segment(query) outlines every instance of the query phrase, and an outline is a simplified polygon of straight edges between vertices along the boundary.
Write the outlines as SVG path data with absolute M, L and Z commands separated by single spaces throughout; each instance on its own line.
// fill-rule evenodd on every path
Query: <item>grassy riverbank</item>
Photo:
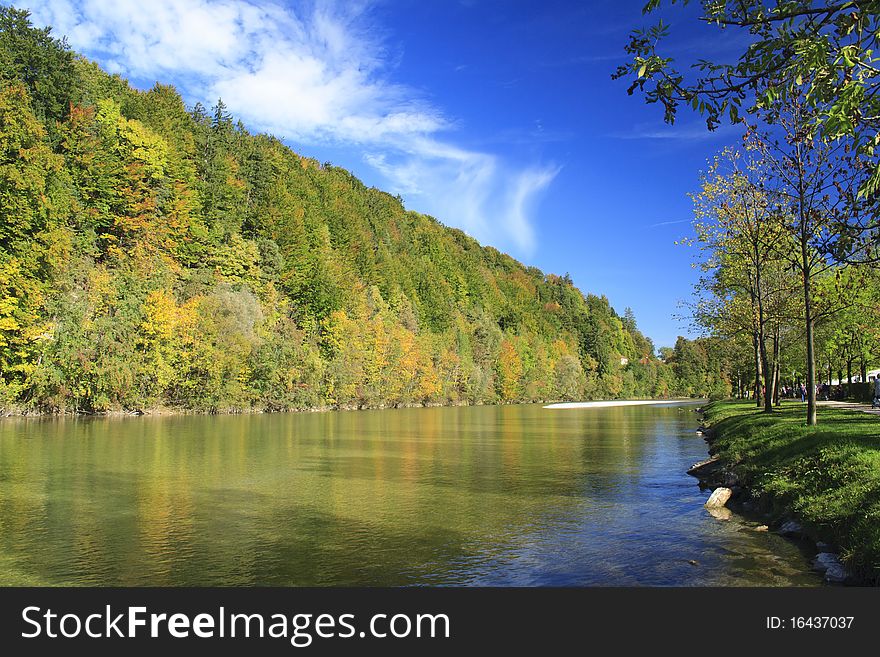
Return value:
M 726 461 L 767 510 L 792 516 L 799 520 L 813 537 L 837 546 L 843 558 L 854 572 L 876 583 L 880 578 L 880 418 L 862 412 L 819 407 L 819 426 L 806 427 L 804 407 L 798 403 L 785 403 L 778 411 L 768 415 L 757 410 L 751 403 L 733 402 L 713 402 L 705 408 L 707 420 L 713 430 L 712 451 Z

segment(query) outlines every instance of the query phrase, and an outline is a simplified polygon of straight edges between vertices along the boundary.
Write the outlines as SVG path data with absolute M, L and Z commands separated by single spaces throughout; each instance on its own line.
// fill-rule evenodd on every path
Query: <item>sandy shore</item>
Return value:
M 613 400 L 601 401 L 579 402 L 557 403 L 546 405 L 542 408 L 549 409 L 569 409 L 592 408 L 610 407 L 619 406 L 651 405 L 664 405 L 677 404 L 683 402 L 690 402 L 699 403 L 699 400 L 687 399 L 674 399 L 670 400 Z

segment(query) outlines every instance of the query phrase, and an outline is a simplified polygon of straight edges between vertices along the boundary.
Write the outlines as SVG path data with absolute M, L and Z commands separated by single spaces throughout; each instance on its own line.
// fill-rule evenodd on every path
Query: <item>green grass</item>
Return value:
M 871 581 L 880 582 L 880 417 L 861 412 L 819 407 L 817 427 L 806 427 L 805 406 L 799 403 L 786 403 L 776 412 L 766 415 L 747 402 L 713 402 L 705 408 L 707 420 L 715 432 L 713 451 L 730 464 L 742 480 L 770 510 L 795 516 L 815 538 L 837 545 L 843 558 L 854 571 Z

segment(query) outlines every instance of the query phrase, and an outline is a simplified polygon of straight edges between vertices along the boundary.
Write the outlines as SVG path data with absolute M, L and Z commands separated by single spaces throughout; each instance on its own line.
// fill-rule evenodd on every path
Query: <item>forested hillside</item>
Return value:
M 7 409 L 95 412 L 163 406 L 202 410 L 277 409 L 335 406 L 365 407 L 428 403 L 478 403 L 706 393 L 726 384 L 719 373 L 701 372 L 696 386 L 681 385 L 672 366 L 655 358 L 653 346 L 638 330 L 631 312 L 619 317 L 605 297 L 581 294 L 566 276 L 545 275 L 428 217 L 405 209 L 398 198 L 366 186 L 346 170 L 300 156 L 272 136 L 250 134 L 224 106 L 186 108 L 175 89 L 159 84 L 143 93 L 73 53 L 47 30 L 33 29 L 25 12 L 0 7 L 0 404 Z

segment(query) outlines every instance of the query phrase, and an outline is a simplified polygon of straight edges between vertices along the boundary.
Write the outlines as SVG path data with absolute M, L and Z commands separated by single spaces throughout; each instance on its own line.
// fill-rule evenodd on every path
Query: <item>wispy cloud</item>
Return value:
M 741 127 L 723 123 L 711 132 L 704 121 L 698 119 L 685 122 L 679 121 L 672 125 L 655 123 L 636 125 L 626 132 L 618 132 L 607 135 L 611 138 L 625 140 L 665 140 L 688 141 L 707 141 L 725 139 L 729 139 L 734 135 L 740 132 Z
M 458 148 L 430 138 L 411 141 L 408 150 L 368 152 L 364 160 L 381 172 L 391 183 L 393 190 L 419 200 L 417 205 L 438 218 L 457 217 L 470 233 L 496 244 L 499 229 L 524 253 L 531 254 L 537 246 L 532 217 L 535 202 L 560 171 L 557 166 L 536 166 L 521 170 L 512 168 L 495 155 Z M 500 223 L 492 217 L 502 217 Z
M 30 0 L 34 23 L 54 26 L 56 33 L 67 35 L 71 46 L 123 75 L 135 79 L 173 81 L 188 101 L 210 105 L 221 96 L 231 111 L 253 130 L 265 131 L 292 142 L 357 147 L 366 153 L 364 160 L 386 177 L 392 190 L 412 197 L 414 208 L 433 213 L 444 222 L 461 227 L 479 239 L 529 252 L 535 245 L 532 214 L 536 197 L 553 181 L 557 168 L 513 165 L 495 154 L 458 147 L 455 143 L 455 122 L 416 90 L 392 81 L 391 57 L 384 46 L 382 29 L 372 23 L 369 2 L 307 2 L 299 4 L 232 0 L 151 0 L 146 6 L 142 0 Z
M 616 52 L 607 52 L 581 55 L 560 59 L 540 61 L 533 62 L 531 69 L 536 70 L 550 68 L 581 67 L 584 65 L 597 64 L 606 64 L 609 62 L 614 62 L 620 64 L 624 64 L 631 60 L 623 50 Z
M 686 223 L 690 223 L 691 219 L 681 219 L 679 220 L 665 221 L 651 224 L 646 227 L 648 228 L 654 228 L 681 224 Z

